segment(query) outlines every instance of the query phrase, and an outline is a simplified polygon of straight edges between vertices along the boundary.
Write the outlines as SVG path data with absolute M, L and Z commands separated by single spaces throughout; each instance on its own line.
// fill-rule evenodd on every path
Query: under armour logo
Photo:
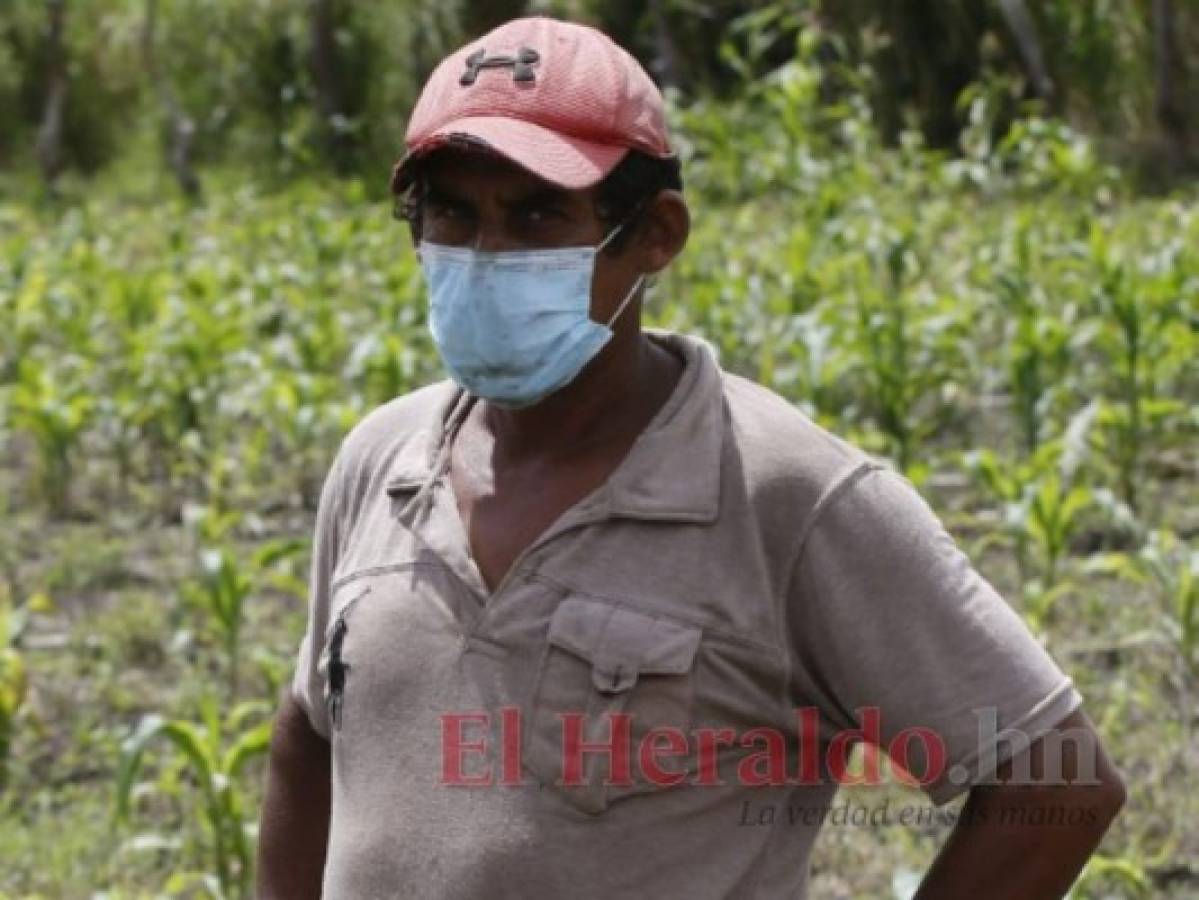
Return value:
M 535 82 L 535 72 L 531 65 L 539 61 L 539 54 L 531 48 L 521 47 L 515 56 L 501 55 L 488 57 L 482 48 L 470 55 L 465 62 L 466 70 L 460 78 L 460 84 L 464 86 L 474 84 L 480 70 L 484 68 L 512 67 L 513 71 L 513 79 L 517 82 Z

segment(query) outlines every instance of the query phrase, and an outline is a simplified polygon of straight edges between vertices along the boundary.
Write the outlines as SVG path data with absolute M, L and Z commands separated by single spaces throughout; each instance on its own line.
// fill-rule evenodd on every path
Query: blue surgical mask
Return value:
M 606 325 L 590 319 L 591 286 L 596 255 L 624 225 L 615 228 L 598 246 L 490 252 L 421 241 L 418 252 L 430 295 L 430 331 L 448 373 L 467 392 L 508 408 L 528 407 L 571 382 L 613 337 L 612 326 L 645 278 L 640 275 Z

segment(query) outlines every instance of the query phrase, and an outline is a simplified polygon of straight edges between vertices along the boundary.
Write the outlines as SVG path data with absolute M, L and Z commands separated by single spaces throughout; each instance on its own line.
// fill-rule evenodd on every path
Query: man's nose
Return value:
M 473 249 L 484 252 L 500 252 L 509 250 L 522 249 L 520 242 L 513 239 L 512 235 L 503 222 L 493 221 L 480 221 L 470 244 Z

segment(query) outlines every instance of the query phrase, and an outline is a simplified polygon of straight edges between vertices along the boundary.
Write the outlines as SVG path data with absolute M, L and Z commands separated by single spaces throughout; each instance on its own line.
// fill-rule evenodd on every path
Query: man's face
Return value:
M 495 154 L 458 148 L 443 148 L 432 153 L 422 169 L 424 190 L 420 216 L 420 239 L 434 243 L 473 248 L 482 251 L 506 251 L 598 245 L 617 223 L 606 223 L 597 216 L 596 189 L 567 190 L 551 184 Z M 630 235 L 629 244 L 618 253 L 607 250 L 597 255 L 592 286 L 591 318 L 602 323 L 609 320 L 643 269 L 640 265 L 635 235 Z

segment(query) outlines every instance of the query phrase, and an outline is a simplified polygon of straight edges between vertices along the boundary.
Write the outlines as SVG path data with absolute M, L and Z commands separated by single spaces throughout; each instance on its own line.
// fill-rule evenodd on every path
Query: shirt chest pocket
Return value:
M 695 702 L 695 665 L 703 631 L 700 627 L 599 600 L 568 595 L 555 607 L 541 654 L 523 740 L 523 757 L 526 768 L 576 807 L 593 815 L 605 811 L 611 802 L 624 797 L 662 789 L 694 771 L 692 754 L 678 752 L 680 746 L 688 746 Z

